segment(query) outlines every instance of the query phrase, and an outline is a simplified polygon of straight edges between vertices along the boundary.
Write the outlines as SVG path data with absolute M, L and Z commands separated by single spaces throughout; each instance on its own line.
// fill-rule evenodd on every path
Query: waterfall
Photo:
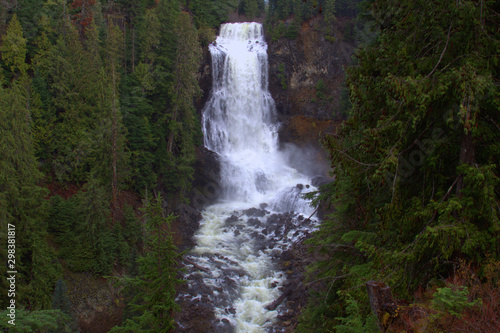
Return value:
M 315 222 L 306 218 L 314 211 L 301 195 L 313 189 L 309 178 L 288 165 L 285 154 L 279 150 L 275 104 L 268 90 L 268 76 L 267 45 L 264 38 L 262 25 L 258 23 L 235 23 L 222 25 L 217 40 L 209 46 L 212 57 L 213 83 L 211 94 L 203 110 L 202 126 L 205 146 L 219 154 L 221 165 L 221 185 L 220 202 L 205 209 L 200 229 L 195 236 L 196 246 L 187 258 L 193 265 L 188 265 L 188 272 L 185 277 L 189 285 L 189 292 L 181 296 L 194 302 L 204 302 L 213 307 L 217 321 L 214 325 L 215 332 L 267 332 L 272 328 L 279 311 L 269 311 L 264 307 L 280 296 L 280 288 L 285 281 L 285 275 L 274 267 L 276 258 L 292 244 L 314 228 Z

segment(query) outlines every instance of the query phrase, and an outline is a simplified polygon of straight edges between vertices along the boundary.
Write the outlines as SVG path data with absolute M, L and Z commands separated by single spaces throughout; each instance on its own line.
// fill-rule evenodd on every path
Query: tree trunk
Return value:
M 395 300 L 392 294 L 390 287 L 381 282 L 373 281 L 373 280 L 366 283 L 366 286 L 372 312 L 376 315 L 377 319 L 378 319 L 377 324 L 379 328 L 382 332 L 385 332 L 390 324 L 393 318 L 397 316 L 397 305 Z
M 117 163 L 118 156 L 117 151 L 117 139 L 118 131 L 116 101 L 116 67 L 113 59 L 111 63 L 112 67 L 111 69 L 112 73 L 112 84 L 113 88 L 112 95 L 112 215 L 113 225 L 116 221 L 116 217 L 118 206 L 117 198 L 118 194 L 118 186 Z
M 270 311 L 274 311 L 284 300 L 297 286 L 303 279 L 303 277 L 302 276 L 297 278 L 292 282 L 290 284 L 284 291 L 281 296 L 272 303 L 266 306 L 265 308 Z
M 470 164 L 470 165 L 475 163 L 475 143 L 473 138 L 470 132 L 465 134 L 465 131 L 462 135 L 462 139 L 459 160 L 459 165 L 466 164 Z M 457 196 L 461 197 L 461 191 L 463 187 L 463 175 L 461 175 L 457 183 L 456 192 Z

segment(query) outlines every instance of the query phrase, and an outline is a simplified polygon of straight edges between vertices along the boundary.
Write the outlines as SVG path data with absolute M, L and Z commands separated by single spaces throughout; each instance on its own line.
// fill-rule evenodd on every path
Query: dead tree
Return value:
M 370 281 L 366 283 L 367 291 L 370 303 L 371 309 L 376 316 L 378 320 L 377 324 L 382 332 L 386 332 L 393 319 L 398 316 L 399 308 L 396 301 L 392 295 L 390 287 L 381 282 L 374 281 Z

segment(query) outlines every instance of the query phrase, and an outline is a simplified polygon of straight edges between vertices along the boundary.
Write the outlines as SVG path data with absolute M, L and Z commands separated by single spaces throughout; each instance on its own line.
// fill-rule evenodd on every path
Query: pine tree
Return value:
M 257 0 L 245 0 L 240 3 L 241 10 L 239 12 L 240 14 L 248 16 L 251 19 L 259 15 L 259 6 Z
M 178 255 L 171 236 L 170 224 L 174 216 L 164 216 L 162 199 L 160 195 L 152 202 L 147 202 L 145 207 L 146 221 L 145 253 L 139 260 L 139 276 L 125 280 L 126 288 L 137 291 L 132 303 L 132 309 L 141 314 L 128 320 L 120 327 L 115 327 L 111 332 L 171 332 L 174 327 L 173 312 L 177 310 L 178 306 L 175 302 L 176 287 L 180 282 L 177 277 L 177 261 Z
M 135 71 L 123 77 L 121 81 L 120 93 L 120 103 L 123 113 L 123 123 L 127 130 L 127 148 L 130 153 L 129 165 L 130 173 L 130 185 L 137 193 L 141 193 L 147 188 L 154 188 L 157 180 L 157 171 L 154 163 L 155 159 L 154 152 L 156 144 L 152 128 L 152 117 L 154 109 L 148 96 L 147 91 L 153 85 L 151 76 L 146 64 L 142 63 L 136 66 Z
M 67 296 L 67 290 L 65 280 L 59 279 L 56 284 L 52 298 L 52 309 L 59 310 L 67 316 L 67 319 L 64 325 L 59 325 L 58 329 L 50 332 L 59 333 L 68 332 L 68 328 L 73 332 L 78 331 L 78 327 L 77 323 L 74 319 L 74 317 L 71 303 Z
M 190 11 L 194 16 L 194 21 L 198 28 L 206 27 L 215 28 L 221 24 L 227 21 L 229 12 L 237 10 L 238 1 L 232 0 L 215 1 L 213 0 L 190 0 L 188 4 Z
M 108 23 L 106 40 L 104 68 L 106 72 L 106 90 L 102 92 L 106 100 L 103 105 L 106 116 L 105 122 L 108 142 L 103 144 L 109 147 L 103 157 L 103 161 L 110 159 L 108 166 L 109 181 L 108 182 L 111 186 L 111 207 L 113 222 L 117 219 L 116 214 L 120 208 L 118 202 L 118 196 L 121 185 L 124 181 L 126 160 L 127 156 L 124 150 L 125 142 L 125 134 L 119 102 L 119 92 L 118 92 L 120 77 L 119 75 L 123 43 L 122 36 L 118 28 L 112 22 L 108 17 Z
M 59 181 L 84 181 L 92 164 L 93 157 L 93 130 L 96 124 L 100 124 L 101 113 L 97 112 L 102 104 L 100 96 L 102 81 L 100 75 L 101 64 L 97 54 L 88 53 L 80 41 L 77 31 L 70 22 L 66 20 L 55 46 L 51 49 L 50 62 L 50 76 L 47 82 L 51 89 L 52 101 L 52 110 L 44 114 L 51 127 L 49 141 L 45 143 L 46 147 L 46 154 L 50 157 L 46 162 L 51 168 L 50 172 Z M 92 35 L 90 35 L 90 43 L 92 40 Z

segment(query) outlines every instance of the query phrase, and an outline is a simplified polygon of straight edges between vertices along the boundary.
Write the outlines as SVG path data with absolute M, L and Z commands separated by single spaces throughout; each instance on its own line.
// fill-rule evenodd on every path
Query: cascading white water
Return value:
M 238 332 L 265 332 L 272 327 L 278 311 L 268 311 L 264 307 L 280 296 L 280 288 L 285 281 L 284 273 L 275 270 L 273 261 L 280 253 L 314 227 L 314 222 L 301 218 L 292 219 L 302 214 L 309 217 L 313 210 L 302 196 L 304 192 L 312 189 L 308 184 L 311 180 L 287 165 L 285 156 L 278 148 L 276 113 L 274 102 L 268 90 L 268 80 L 267 45 L 264 39 L 262 25 L 257 23 L 222 24 L 218 39 L 210 46 L 213 68 L 213 86 L 210 98 L 203 111 L 202 125 L 206 147 L 218 153 L 221 161 L 221 202 L 209 207 L 204 211 L 200 229 L 195 236 L 197 244 L 188 258 L 193 264 L 185 278 L 192 281 L 191 296 L 193 301 L 208 297 L 220 322 L 215 326 L 222 332 L 234 330 Z M 286 213 L 290 221 L 286 227 L 282 223 L 284 216 L 277 213 Z

